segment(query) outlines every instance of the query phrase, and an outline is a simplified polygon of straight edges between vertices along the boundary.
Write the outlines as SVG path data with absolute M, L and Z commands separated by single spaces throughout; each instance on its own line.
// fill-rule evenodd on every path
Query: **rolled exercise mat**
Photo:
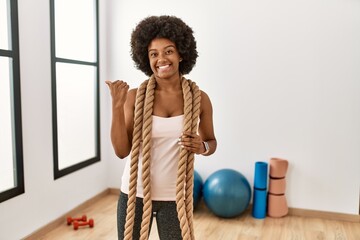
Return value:
M 286 181 L 285 178 L 275 179 L 270 177 L 269 182 L 268 192 L 272 194 L 278 195 L 285 194 L 286 185 Z
M 267 191 L 254 188 L 253 194 L 253 198 L 252 215 L 253 217 L 258 219 L 262 219 L 266 217 L 267 201 Z
M 268 204 L 268 216 L 273 217 L 282 217 L 288 215 L 288 207 L 286 198 L 285 194 L 286 182 L 286 175 L 288 168 L 289 163 L 286 159 L 276 158 L 270 158 L 270 171 L 269 175 L 270 179 L 269 186 L 268 201 L 267 206 Z
M 265 162 L 256 162 L 255 165 L 254 186 L 253 197 L 252 216 L 255 218 L 262 219 L 266 217 L 267 201 L 267 193 L 268 171 L 268 164 Z
M 278 218 L 286 216 L 288 213 L 288 208 L 287 201 L 285 195 L 276 195 L 269 193 L 268 196 L 268 213 L 269 217 Z
M 288 160 L 279 158 L 271 158 L 270 161 L 270 167 L 269 174 L 271 178 L 285 178 L 288 168 L 289 162 L 288 164 Z
M 255 165 L 255 169 L 254 184 L 254 188 L 259 189 L 267 189 L 268 173 L 268 164 L 265 162 L 256 162 Z

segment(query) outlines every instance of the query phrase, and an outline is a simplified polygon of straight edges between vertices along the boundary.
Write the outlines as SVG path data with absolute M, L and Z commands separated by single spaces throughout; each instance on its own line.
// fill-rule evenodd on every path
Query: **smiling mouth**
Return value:
M 158 66 L 158 68 L 162 70 L 163 69 L 165 69 L 169 67 L 171 65 L 165 65 L 161 66 Z

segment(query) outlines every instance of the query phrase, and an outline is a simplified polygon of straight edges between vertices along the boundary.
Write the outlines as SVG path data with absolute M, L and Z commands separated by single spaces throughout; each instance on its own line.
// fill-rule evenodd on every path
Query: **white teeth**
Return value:
M 159 69 L 163 69 L 168 67 L 170 65 L 167 65 L 163 66 L 159 66 Z

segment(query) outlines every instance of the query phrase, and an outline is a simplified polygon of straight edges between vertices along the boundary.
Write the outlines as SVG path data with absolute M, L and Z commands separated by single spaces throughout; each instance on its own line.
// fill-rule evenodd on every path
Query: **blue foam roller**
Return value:
M 265 190 L 254 189 L 253 194 L 253 198 L 252 215 L 253 217 L 258 219 L 262 219 L 266 217 L 267 199 L 267 191 Z
M 257 189 L 261 189 L 265 190 L 267 189 L 268 171 L 268 164 L 265 162 L 256 162 L 255 165 L 255 170 L 254 183 L 254 187 Z

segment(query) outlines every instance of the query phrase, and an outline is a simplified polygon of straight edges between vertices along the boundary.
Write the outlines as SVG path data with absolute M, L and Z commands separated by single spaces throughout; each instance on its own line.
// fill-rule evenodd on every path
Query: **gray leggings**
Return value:
M 182 240 L 180 225 L 177 214 L 176 205 L 176 201 L 152 201 L 152 209 L 153 213 L 151 219 L 149 231 L 151 230 L 152 221 L 154 214 L 156 219 L 157 227 L 160 240 Z M 122 192 L 121 191 L 120 197 L 118 203 L 117 217 L 118 233 L 118 239 L 123 240 L 124 236 L 128 195 Z M 140 233 L 142 217 L 143 209 L 143 198 L 136 198 L 135 216 L 134 220 L 133 235 L 133 240 L 137 240 L 140 239 Z

